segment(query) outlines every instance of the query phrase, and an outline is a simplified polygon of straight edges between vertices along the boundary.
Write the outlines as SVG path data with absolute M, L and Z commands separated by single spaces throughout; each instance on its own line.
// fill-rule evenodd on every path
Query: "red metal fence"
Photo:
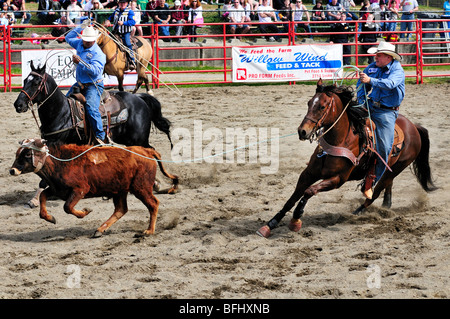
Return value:
M 201 28 L 197 28 L 197 35 L 185 34 L 181 36 L 182 41 L 178 44 L 176 36 L 164 36 L 158 35 L 159 24 L 141 25 L 151 29 L 151 36 L 145 36 L 152 44 L 154 51 L 152 66 L 148 72 L 152 80 L 152 88 L 158 88 L 162 85 L 215 84 L 232 83 L 231 46 L 249 45 L 253 47 L 303 45 L 306 38 L 313 36 L 315 45 L 325 45 L 329 43 L 328 38 L 334 34 L 329 27 L 332 22 L 310 21 L 311 33 L 304 33 L 295 32 L 295 24 L 306 24 L 302 22 L 276 22 L 281 33 L 259 33 L 258 26 L 262 23 L 256 22 L 248 22 L 252 32 L 248 34 L 230 34 L 228 28 L 233 23 L 204 23 Z M 367 65 L 366 61 L 369 54 L 361 52 L 362 43 L 358 39 L 361 34 L 375 33 L 379 35 L 388 36 L 392 34 L 399 36 L 399 40 L 396 44 L 399 52 L 403 59 L 402 65 L 407 68 L 406 77 L 415 79 L 416 83 L 423 83 L 424 78 L 439 77 L 450 77 L 450 38 L 449 29 L 447 25 L 448 20 L 440 19 L 429 20 L 417 19 L 412 21 L 414 25 L 414 31 L 399 31 L 399 26 L 402 20 L 397 20 L 397 31 L 360 32 L 357 27 L 364 21 L 345 21 L 352 26 L 350 33 L 352 39 L 343 45 L 352 47 L 351 54 L 345 56 L 352 58 L 352 64 L 362 69 Z M 12 45 L 15 41 L 54 40 L 51 36 L 34 38 L 23 37 L 24 29 L 46 27 L 51 28 L 57 26 L 24 26 L 20 25 L 7 26 L 0 26 L 0 40 L 3 45 L 0 55 L 2 70 L 1 77 L 3 81 L 0 87 L 4 91 L 10 91 L 22 85 L 13 79 L 23 74 L 13 72 L 13 67 L 22 63 L 11 58 L 12 54 L 24 50 L 20 46 Z M 282 36 L 282 42 L 266 42 L 264 36 Z M 242 37 L 242 42 L 234 42 L 234 36 Z M 412 35 L 412 41 L 406 41 L 403 36 Z M 184 24 L 185 29 L 189 29 L 193 24 Z M 179 66 L 179 70 L 170 70 Z M 170 23 L 171 28 L 177 26 Z M 171 43 L 164 42 L 171 40 Z

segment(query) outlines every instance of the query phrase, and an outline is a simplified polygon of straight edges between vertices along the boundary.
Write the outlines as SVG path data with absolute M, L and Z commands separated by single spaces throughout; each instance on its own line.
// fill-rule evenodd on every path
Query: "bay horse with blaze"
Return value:
M 298 129 L 299 140 L 311 140 L 316 136 L 322 134 L 319 138 L 319 144 L 312 155 L 307 166 L 300 175 L 294 192 L 279 212 L 264 226 L 256 232 L 260 235 L 267 238 L 285 215 L 298 202 L 288 227 L 293 231 L 299 231 L 302 224 L 300 219 L 303 215 L 305 206 L 310 198 L 319 193 L 339 188 L 347 181 L 364 179 L 376 153 L 367 148 L 365 134 L 368 111 L 353 100 L 353 92 L 351 88 L 332 85 L 325 87 L 320 79 L 317 84 L 316 93 L 308 103 L 308 111 Z M 425 191 L 429 192 L 436 189 L 433 183 L 429 163 L 429 154 L 430 142 L 427 130 L 421 126 L 413 123 L 401 114 L 397 117 L 396 125 L 403 131 L 404 138 L 401 150 L 392 156 L 392 151 L 387 164 L 388 168 L 376 185 L 372 199 L 368 199 L 352 213 L 360 214 L 379 197 L 380 193 L 384 190 L 384 197 L 383 206 L 390 207 L 392 202 L 392 187 L 394 178 L 412 163 L 414 172 L 420 184 Z

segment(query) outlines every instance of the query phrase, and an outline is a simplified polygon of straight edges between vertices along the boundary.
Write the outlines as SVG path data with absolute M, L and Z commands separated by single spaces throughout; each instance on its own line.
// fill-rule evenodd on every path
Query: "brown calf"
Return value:
M 48 183 L 49 187 L 40 194 L 40 217 L 52 223 L 56 223 L 55 218 L 47 212 L 46 203 L 48 196 L 53 195 L 65 201 L 64 208 L 65 212 L 72 214 L 79 218 L 83 218 L 92 211 L 88 209 L 77 210 L 73 207 L 83 198 L 102 197 L 112 197 L 115 209 L 111 217 L 97 229 L 93 237 L 99 237 L 127 212 L 127 193 L 133 193 L 148 208 L 150 215 L 150 223 L 148 229 L 144 231 L 144 235 L 154 234 L 159 202 L 152 192 L 156 176 L 157 160 L 162 173 L 173 181 L 173 185 L 167 193 L 175 193 L 178 188 L 178 177 L 167 173 L 160 160 L 160 154 L 153 149 L 135 146 L 119 148 L 113 147 L 99 147 L 71 145 L 46 146 L 44 140 L 24 140 L 16 154 L 16 158 L 10 171 L 11 175 L 34 172 Z M 61 161 L 61 159 L 73 159 L 69 161 Z

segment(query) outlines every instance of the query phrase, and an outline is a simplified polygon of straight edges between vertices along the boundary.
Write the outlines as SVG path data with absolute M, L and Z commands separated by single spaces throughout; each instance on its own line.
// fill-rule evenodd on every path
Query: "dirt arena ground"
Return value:
M 62 201 L 49 201 L 49 210 L 57 220 L 56 225 L 40 220 L 37 208 L 30 209 L 23 206 L 33 195 L 39 180 L 34 174 L 13 177 L 8 174 L 20 139 L 38 137 L 38 130 L 31 113 L 16 114 L 13 105 L 18 93 L 1 93 L 0 136 L 1 140 L 0 177 L 2 188 L 0 196 L 0 298 L 287 298 L 450 298 L 450 228 L 449 217 L 450 119 L 448 96 L 450 84 L 434 85 L 408 85 L 406 98 L 400 112 L 429 130 L 431 141 L 430 161 L 434 178 L 440 189 L 430 194 L 424 192 L 408 168 L 394 182 L 392 209 L 381 208 L 381 198 L 362 216 L 350 215 L 363 201 L 356 182 L 349 182 L 340 189 L 318 195 L 307 203 L 301 231 L 293 233 L 287 227 L 291 214 L 287 216 L 268 240 L 254 233 L 279 210 L 293 191 L 297 179 L 316 145 L 299 141 L 295 133 L 305 113 L 308 99 L 312 97 L 315 87 L 306 85 L 287 86 L 252 86 L 205 88 L 181 88 L 182 98 L 166 87 L 157 91 L 156 96 L 163 105 L 163 114 L 173 122 L 173 131 L 184 138 L 174 137 L 175 146 L 190 145 L 193 151 L 189 159 L 207 156 L 212 136 L 224 135 L 223 152 L 240 144 L 225 139 L 227 129 L 241 129 L 256 132 L 258 140 L 274 137 L 277 129 L 279 138 L 270 141 L 266 146 L 276 154 L 277 142 L 279 162 L 268 162 L 258 153 L 253 163 L 247 155 L 241 163 L 211 163 L 211 158 L 194 163 L 165 163 L 166 169 L 180 177 L 181 192 L 175 195 L 159 194 L 160 206 L 155 235 L 144 239 L 133 237 L 148 227 L 149 214 L 142 203 L 130 195 L 128 213 L 101 238 L 91 239 L 94 232 L 113 212 L 112 200 L 92 199 L 80 201 L 78 208 L 89 207 L 94 211 L 84 219 L 64 214 Z M 175 162 L 165 135 L 153 132 L 150 139 L 165 160 Z M 198 150 L 198 137 L 203 143 Z

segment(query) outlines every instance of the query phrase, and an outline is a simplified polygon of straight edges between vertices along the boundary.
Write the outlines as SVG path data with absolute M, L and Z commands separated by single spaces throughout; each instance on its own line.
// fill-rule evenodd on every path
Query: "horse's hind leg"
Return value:
M 353 212 L 354 215 L 359 215 L 378 198 L 383 190 L 385 190 L 383 205 L 383 207 L 390 208 L 392 203 L 392 187 L 394 178 L 401 172 L 410 164 L 401 164 L 397 162 L 395 168 L 393 172 L 386 170 L 383 175 L 377 183 L 374 189 L 374 193 L 373 194 L 372 199 L 366 199 L 364 203 Z
M 384 195 L 382 207 L 389 208 L 391 207 L 392 203 L 392 192 L 393 180 L 389 180 L 391 181 L 387 183 L 384 193 Z

